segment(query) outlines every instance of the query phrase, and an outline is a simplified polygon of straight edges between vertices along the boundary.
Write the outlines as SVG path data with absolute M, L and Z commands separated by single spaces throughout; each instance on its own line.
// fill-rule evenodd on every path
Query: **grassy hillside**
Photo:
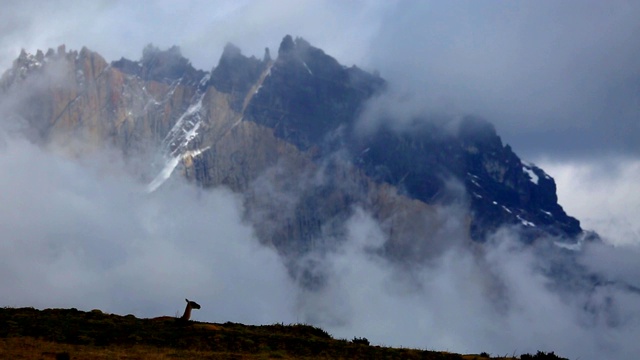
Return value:
M 168 317 L 153 319 L 139 319 L 131 315 L 123 316 L 106 314 L 98 310 L 87 312 L 71 309 L 0 308 L 0 359 L 214 359 L 443 359 L 488 359 L 479 355 L 460 355 L 443 352 L 370 346 L 365 338 L 355 338 L 351 341 L 334 339 L 322 329 L 306 325 L 279 325 L 249 326 L 235 323 L 215 324 L 191 321 L 187 323 Z M 521 359 L 561 359 L 552 354 L 539 353 L 535 356 L 523 355 Z

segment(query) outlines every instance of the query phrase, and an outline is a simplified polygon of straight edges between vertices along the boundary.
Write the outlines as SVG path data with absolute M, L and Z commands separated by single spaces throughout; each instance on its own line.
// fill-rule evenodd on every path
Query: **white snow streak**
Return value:
M 553 217 L 552 213 L 544 210 L 539 210 L 550 217 Z
M 164 167 L 162 170 L 151 183 L 147 185 L 147 192 L 149 193 L 153 192 L 159 188 L 166 180 L 168 180 L 175 168 L 178 164 L 181 159 L 181 155 L 170 159 L 166 162 Z
M 537 226 L 533 223 L 524 219 L 518 215 L 517 216 L 517 217 L 521 222 L 523 225 L 531 227 L 535 227 Z
M 240 117 L 226 132 L 227 133 L 233 129 L 240 124 L 243 119 L 243 117 Z
M 309 74 L 313 75 L 312 71 L 310 69 L 307 65 L 306 62 L 302 61 L 304 62 L 302 62 L 304 66 L 309 73 Z
M 537 185 L 538 185 L 539 178 L 532 170 L 529 166 L 525 165 L 523 165 L 522 169 L 529 177 L 531 182 Z
M 178 119 L 175 124 L 162 142 L 165 154 L 165 165 L 161 171 L 147 187 L 147 192 L 151 193 L 159 188 L 171 175 L 181 160 L 188 156 L 195 156 L 199 155 L 210 147 L 196 150 L 188 150 L 188 145 L 197 135 L 202 123 L 201 117 L 202 103 L 204 96 L 204 92 L 187 109 Z

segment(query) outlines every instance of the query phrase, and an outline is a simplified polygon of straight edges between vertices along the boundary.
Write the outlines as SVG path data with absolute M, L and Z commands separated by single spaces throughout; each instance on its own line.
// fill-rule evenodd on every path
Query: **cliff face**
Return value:
M 84 47 L 79 53 L 63 49 L 30 55 L 23 52 L 0 81 L 4 107 L 29 124 L 32 139 L 43 144 L 75 144 L 70 151 L 84 151 L 113 145 L 129 157 L 144 152 L 159 151 L 165 159 L 164 170 L 149 185 L 152 192 L 175 170 L 202 187 L 224 185 L 245 196 L 247 219 L 252 221 L 260 238 L 287 253 L 302 253 L 321 238 L 344 236 L 344 220 L 358 207 L 370 212 L 382 226 L 388 237 L 387 254 L 402 260 L 423 259 L 438 249 L 438 243 L 447 241 L 441 231 L 444 222 L 452 220 L 437 209 L 443 205 L 470 204 L 468 215 L 455 220 L 460 237 L 482 241 L 487 233 L 505 224 L 521 226 L 529 232 L 532 240 L 545 234 L 571 239 L 581 232 L 578 221 L 566 215 L 557 202 L 554 180 L 534 165 L 524 164 L 500 139 L 489 123 L 471 117 L 446 125 L 427 119 L 416 119 L 416 126 L 400 132 L 384 125 L 364 138 L 356 129 L 356 121 L 367 100 L 385 90 L 385 81 L 356 67 L 345 67 L 306 41 L 285 36 L 274 60 L 267 49 L 263 58 L 245 57 L 237 47 L 228 44 L 217 66 L 210 73 L 194 69 L 175 46 L 165 52 L 148 45 L 140 61 L 122 59 L 111 64 Z
M 139 77 L 129 75 L 108 64 L 101 56 L 85 48 L 79 52 L 73 51 L 67 52 L 62 45 L 56 52 L 49 50 L 45 56 L 40 51 L 35 57 L 24 53 L 14 62 L 14 66 L 4 74 L 1 81 L 4 98 L 11 99 L 11 108 L 17 116 L 25 120 L 36 131 L 35 138 L 42 143 L 73 144 L 84 150 L 97 149 L 112 144 L 129 154 L 156 143 L 171 129 L 175 120 L 187 107 L 196 90 L 192 87 L 183 85 L 179 79 L 169 83 L 151 80 L 147 81 Z
M 448 202 L 453 194 L 445 190 L 451 182 L 459 182 L 464 186 L 471 209 L 472 221 L 470 231 L 474 239 L 481 239 L 488 233 L 505 224 L 521 225 L 527 238 L 532 241 L 544 234 L 572 238 L 582 232 L 578 220 L 567 215 L 557 201 L 555 181 L 540 168 L 521 161 L 508 145 L 504 145 L 491 124 L 479 118 L 466 117 L 444 127 L 428 122 L 422 122 L 401 132 L 393 131 L 383 127 L 369 139 L 359 142 L 352 142 L 357 163 L 360 163 L 370 177 L 405 189 L 409 196 L 429 203 Z

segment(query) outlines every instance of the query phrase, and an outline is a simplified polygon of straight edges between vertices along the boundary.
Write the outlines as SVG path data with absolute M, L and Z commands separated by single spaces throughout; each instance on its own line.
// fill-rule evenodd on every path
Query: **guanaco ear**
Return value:
M 187 299 L 184 300 L 188 303 L 189 303 L 189 300 Z

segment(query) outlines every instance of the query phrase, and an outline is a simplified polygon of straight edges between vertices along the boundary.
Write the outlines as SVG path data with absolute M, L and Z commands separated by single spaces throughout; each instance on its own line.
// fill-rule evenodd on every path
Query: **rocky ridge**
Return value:
M 554 180 L 537 166 L 521 161 L 508 145 L 504 145 L 491 124 L 475 117 L 441 121 L 424 116 L 402 131 L 391 128 L 392 118 L 366 137 L 357 132 L 357 119 L 369 100 L 385 91 L 386 81 L 355 66 L 346 67 L 305 40 L 286 36 L 279 47 L 277 58 L 272 59 L 268 48 L 262 59 L 244 56 L 239 48 L 227 44 L 217 66 L 209 72 L 195 69 L 176 46 L 164 51 L 147 45 L 140 61 L 121 59 L 109 64 L 100 55 L 85 48 L 78 52 L 65 50 L 64 46 L 31 56 L 23 51 L 0 81 L 1 106 L 26 125 L 31 139 L 41 144 L 65 144 L 71 154 L 113 145 L 128 157 L 157 152 L 163 153 L 161 174 L 150 180 L 150 190 L 156 190 L 176 169 L 200 187 L 226 186 L 244 195 L 248 218 L 252 221 L 262 242 L 274 244 L 282 253 L 301 254 L 324 239 L 344 237 L 344 221 L 359 207 L 375 217 L 389 239 L 383 250 L 391 257 L 407 261 L 419 261 L 430 256 L 452 234 L 443 232 L 443 223 L 452 219 L 439 208 L 454 205 L 468 209 L 467 215 L 454 219 L 459 237 L 484 242 L 486 235 L 505 225 L 520 227 L 531 240 L 551 236 L 558 241 L 576 243 L 584 233 L 577 220 L 567 215 L 558 203 Z

